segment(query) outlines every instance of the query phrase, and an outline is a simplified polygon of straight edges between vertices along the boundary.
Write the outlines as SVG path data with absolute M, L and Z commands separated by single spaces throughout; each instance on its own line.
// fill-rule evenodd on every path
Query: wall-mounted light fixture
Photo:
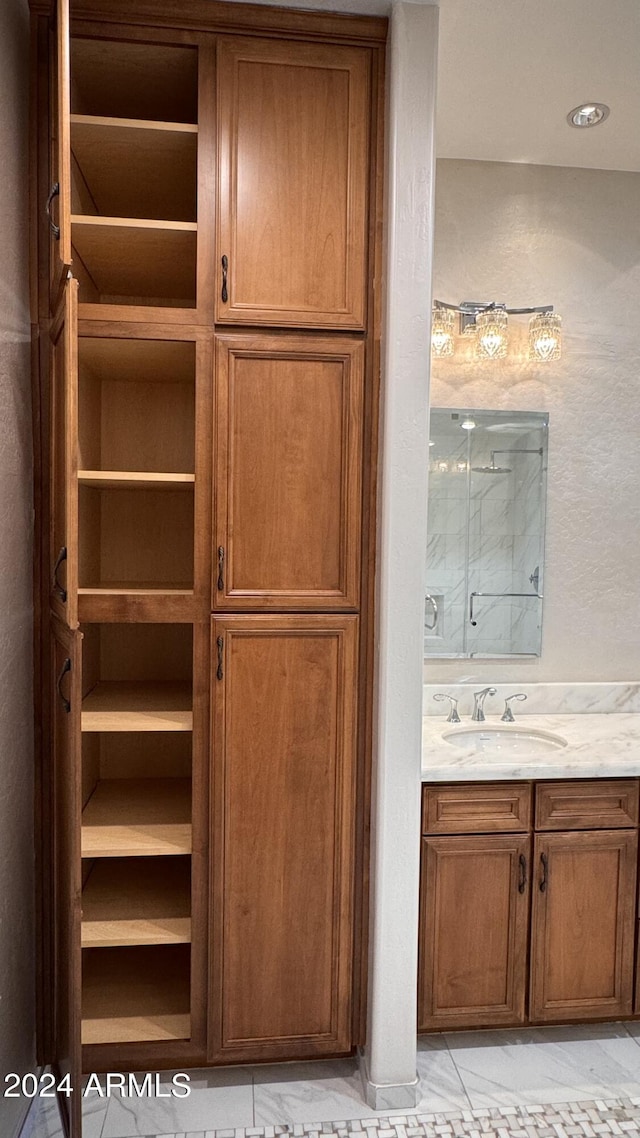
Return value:
M 449 357 L 454 354 L 455 313 L 459 315 L 459 335 L 475 338 L 477 358 L 494 360 L 506 358 L 508 343 L 508 316 L 513 315 L 532 314 L 529 326 L 529 359 L 538 362 L 551 362 L 559 359 L 561 354 L 561 316 L 553 311 L 553 305 L 522 308 L 509 308 L 503 303 L 466 301 L 456 306 L 435 299 L 432 314 L 432 352 L 437 358 Z

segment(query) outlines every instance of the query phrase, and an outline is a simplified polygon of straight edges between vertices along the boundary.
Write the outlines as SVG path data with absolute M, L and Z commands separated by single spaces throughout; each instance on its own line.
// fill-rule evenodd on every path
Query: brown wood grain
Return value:
M 493 783 L 460 784 L 424 786 L 422 792 L 422 829 L 424 834 L 449 834 L 511 832 L 526 831 L 530 828 L 532 792 L 530 783 L 497 782 Z
M 361 533 L 363 345 L 360 341 L 246 334 L 216 338 L 216 549 L 224 549 L 222 574 L 213 562 L 213 605 L 216 610 L 245 608 L 316 609 L 354 608 L 358 607 Z
M 51 776 L 53 801 L 54 935 L 53 983 L 54 989 L 54 1071 L 58 1082 L 68 1075 L 74 1094 L 68 1098 L 61 1093 L 58 1098 L 70 1138 L 81 1138 L 81 1074 L 80 1002 L 81 968 L 81 857 L 80 853 L 81 785 L 80 724 L 81 700 L 81 633 L 67 629 L 58 619 L 52 618 L 51 628 L 52 724 Z
M 216 320 L 223 323 L 251 323 L 362 329 L 365 323 L 367 251 L 370 53 L 366 49 L 223 37 L 218 40 L 218 108 L 219 152 Z M 228 257 L 228 300 L 223 299 L 220 258 Z
M 52 610 L 71 628 L 77 627 L 78 553 L 77 441 L 78 397 L 77 328 L 77 282 L 72 279 L 66 281 L 51 328 L 50 418 L 51 426 L 50 453 L 50 602 Z M 66 555 L 57 568 L 54 582 L 54 570 L 57 559 L 66 551 Z
M 110 0 L 108 9 L 103 0 L 73 0 L 74 34 L 108 35 L 112 30 L 108 25 L 121 24 L 121 32 L 132 37 L 148 38 L 151 27 L 155 38 L 164 36 L 174 43 L 177 36 L 189 28 L 205 32 L 234 30 L 249 32 L 259 30 L 261 34 L 315 40 L 385 43 L 389 23 L 386 18 L 339 13 L 312 12 L 244 3 L 240 8 L 220 0 L 139 0 L 134 11 L 126 0 Z M 30 0 L 31 11 L 49 11 L 50 0 Z
M 588 1020 L 594 1018 L 628 1016 L 632 1011 L 638 836 L 636 830 L 595 831 L 536 835 L 534 850 L 531 969 L 531 1019 L 537 1021 Z M 545 873 L 543 858 L 548 859 Z
M 639 784 L 636 779 L 596 779 L 587 781 L 579 780 L 538 784 L 536 790 L 535 826 L 537 830 L 605 829 L 626 828 L 636 825 L 638 821 Z
M 69 0 L 55 0 L 54 7 L 55 37 L 55 61 L 51 71 L 51 99 L 53 111 L 51 118 L 52 133 L 50 149 L 51 191 L 56 183 L 59 189 L 50 206 L 51 217 L 59 230 L 57 238 L 50 229 L 49 267 L 51 312 L 55 311 L 72 261 L 71 232 L 71 159 L 70 136 L 70 71 L 69 48 L 70 23 Z
M 457 1026 L 483 1026 L 523 1023 L 525 1010 L 530 864 L 530 836 L 487 835 L 477 836 L 423 838 L 419 946 L 419 1030 L 445 1030 Z M 527 883 L 520 891 L 524 873 Z
M 217 662 L 220 638 L 220 680 L 213 676 L 214 844 L 211 854 L 215 885 L 212 900 L 217 929 L 212 949 L 211 1030 L 212 1060 L 285 1058 L 292 1055 L 335 1054 L 350 1048 L 353 897 L 353 870 L 357 647 L 357 617 L 337 615 L 261 615 L 215 618 L 212 627 L 213 668 Z

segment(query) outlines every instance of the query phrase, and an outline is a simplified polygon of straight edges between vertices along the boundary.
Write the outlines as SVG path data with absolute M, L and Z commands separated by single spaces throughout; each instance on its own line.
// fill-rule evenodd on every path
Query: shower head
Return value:
M 512 472 L 512 468 L 500 467 L 493 464 L 489 466 L 480 466 L 471 468 L 472 472 L 484 474 L 508 474 Z

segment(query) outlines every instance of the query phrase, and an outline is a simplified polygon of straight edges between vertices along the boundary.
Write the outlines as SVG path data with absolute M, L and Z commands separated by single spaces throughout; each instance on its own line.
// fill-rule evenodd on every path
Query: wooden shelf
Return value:
M 184 946 L 90 949 L 83 952 L 82 1044 L 117 1043 L 189 1039 L 191 1031 L 190 1017 L 189 948 Z
M 191 597 L 195 594 L 193 588 L 187 583 L 178 583 L 160 584 L 149 582 L 114 582 L 107 585 L 84 586 L 78 588 L 78 596 L 98 596 L 102 597 L 117 596 L 148 596 L 159 597 L 163 596 L 174 597 Z
M 187 779 L 123 779 L 99 781 L 82 814 L 81 841 L 82 857 L 150 857 L 189 854 L 191 850 L 191 781 Z
M 190 863 L 188 858 L 170 858 L 160 859 L 110 860 L 96 862 L 84 887 L 82 897 L 82 947 L 90 947 L 189 943 L 191 939 L 190 900 Z
M 175 307 L 193 307 L 195 303 L 196 277 L 196 223 L 187 222 L 80 215 L 72 214 L 72 248 L 81 262 L 80 281 L 80 301 L 151 304 L 162 303 Z
M 143 731 L 191 731 L 193 723 L 191 687 L 187 684 L 102 681 L 93 688 L 82 701 L 81 728 L 83 732 L 110 731 L 130 732 Z
M 98 488 L 144 489 L 146 487 L 154 489 L 188 489 L 195 481 L 195 475 L 187 473 L 175 473 L 153 472 L 98 470 L 78 470 L 78 480 L 82 484 Z
M 197 125 L 179 123 L 71 114 L 72 190 L 72 209 L 74 213 L 130 218 L 171 219 L 187 222 L 197 220 Z

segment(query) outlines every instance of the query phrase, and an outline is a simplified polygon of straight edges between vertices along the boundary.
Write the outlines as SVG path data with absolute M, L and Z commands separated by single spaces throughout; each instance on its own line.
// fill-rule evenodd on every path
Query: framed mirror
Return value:
M 544 412 L 527 412 L 432 408 L 430 419 L 427 572 L 427 595 L 425 599 L 425 656 L 463 658 L 541 655 L 548 430 L 549 416 Z

